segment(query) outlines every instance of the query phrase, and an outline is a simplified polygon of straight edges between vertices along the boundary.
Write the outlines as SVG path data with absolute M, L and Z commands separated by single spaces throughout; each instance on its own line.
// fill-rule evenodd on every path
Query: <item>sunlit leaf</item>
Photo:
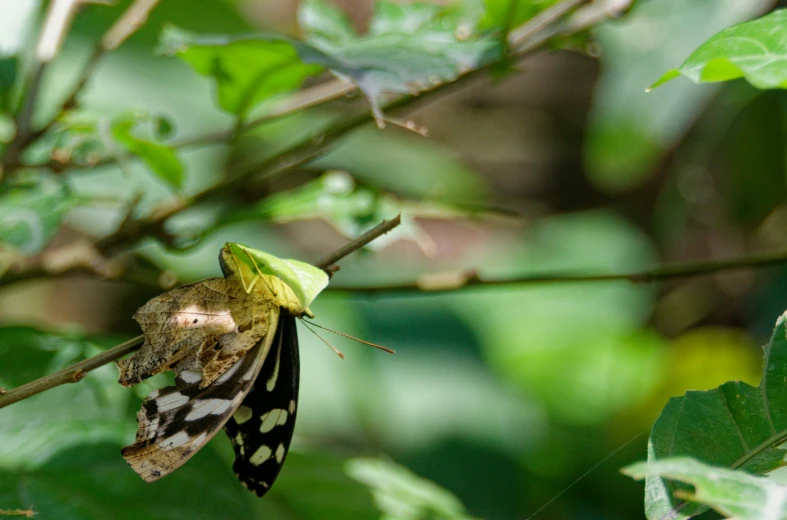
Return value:
M 334 30 L 326 32 L 324 24 L 314 22 L 320 17 L 314 13 L 329 10 L 321 0 L 310 0 L 302 5 L 299 20 L 308 40 L 342 64 L 342 69 L 334 71 L 351 79 L 368 97 L 378 118 L 382 116 L 379 109 L 379 96 L 384 93 L 416 93 L 442 82 L 453 80 L 466 70 L 476 68 L 497 58 L 500 52 L 497 40 L 472 34 L 460 36 L 456 17 L 452 15 L 455 7 L 421 3 L 401 4 L 383 1 L 377 1 L 368 34 L 351 39 L 347 30 L 336 31 L 337 24 L 332 25 Z
M 758 388 L 739 381 L 730 381 L 713 390 L 687 392 L 684 396 L 671 398 L 654 425 L 650 436 L 648 460 L 651 462 L 677 456 L 690 456 L 713 465 L 759 473 L 771 471 L 782 464 L 786 451 L 777 447 L 787 435 L 787 345 L 785 316 L 780 316 L 771 340 L 765 348 L 765 365 L 762 380 Z M 673 509 L 678 503 L 674 497 L 675 492 L 686 489 L 656 477 L 648 477 L 646 484 L 646 508 L 649 518 L 659 518 Z M 680 510 L 682 514 L 696 513 L 693 503 Z
M 691 458 L 670 458 L 648 463 L 641 462 L 622 469 L 624 473 L 638 479 L 659 477 L 682 482 L 693 486 L 693 490 L 684 492 L 682 497 L 692 502 L 709 506 L 727 517 L 733 517 L 740 520 L 787 519 L 787 486 L 779 484 L 767 478 L 754 476 L 743 471 L 737 471 L 708 465 Z
M 787 88 L 787 14 L 787 10 L 779 9 L 759 19 L 739 24 L 723 30 L 709 39 L 693 52 L 680 67 L 664 74 L 651 88 L 658 87 L 681 74 L 696 83 L 726 81 L 743 77 L 753 85 L 761 89 L 776 88 Z
M 33 186 L 8 186 L 0 190 L 0 243 L 6 243 L 27 254 L 34 254 L 42 250 L 59 228 L 64 215 L 74 206 L 76 200 L 65 186 L 53 179 L 42 178 Z
M 340 66 L 319 50 L 296 40 L 277 35 L 221 36 L 205 36 L 197 35 L 169 26 L 162 36 L 160 51 L 165 54 L 175 54 L 200 74 L 211 77 L 216 81 L 220 106 L 227 112 L 243 115 L 263 100 L 297 89 L 307 77 L 320 73 L 326 65 Z
M 245 274 L 244 284 L 248 292 L 254 283 L 253 277 L 259 274 L 274 275 L 284 281 L 293 291 L 300 301 L 302 309 L 307 309 L 309 305 L 327 285 L 329 280 L 327 274 L 322 270 L 305 262 L 289 259 L 281 259 L 275 256 L 249 247 L 244 245 L 230 242 L 227 246 L 241 269 L 241 278 Z

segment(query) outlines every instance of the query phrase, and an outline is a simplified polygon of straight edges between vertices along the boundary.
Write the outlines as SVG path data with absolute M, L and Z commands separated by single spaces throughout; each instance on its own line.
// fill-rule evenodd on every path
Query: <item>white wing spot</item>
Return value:
M 270 458 L 272 454 L 272 450 L 268 446 L 262 445 L 255 452 L 250 458 L 249 461 L 252 465 L 258 466 Z
M 277 463 L 281 464 L 283 462 L 285 453 L 285 448 L 284 444 L 279 444 L 275 454 Z
M 249 407 L 244 405 L 240 405 L 235 413 L 234 412 L 233 418 L 238 425 L 241 425 L 248 421 L 252 416 L 252 409 Z
M 295 400 L 291 400 L 289 404 L 289 412 L 290 414 L 294 414 L 296 409 L 296 404 Z
M 202 375 L 200 372 L 189 370 L 184 370 L 180 372 L 178 377 L 185 383 L 190 384 L 196 383 L 202 380 Z
M 159 445 L 160 445 L 161 450 L 167 450 L 179 447 L 185 444 L 190 441 L 190 437 L 185 431 L 181 431 L 161 441 Z
M 241 359 L 223 373 L 213 384 L 222 384 L 235 374 L 238 370 L 243 360 Z
M 172 394 L 157 398 L 156 401 L 157 408 L 159 413 L 166 412 L 181 407 L 189 401 L 188 397 L 178 392 Z
M 242 447 L 244 444 L 244 438 L 242 433 L 238 433 L 235 438 L 235 444 L 240 447 Z
M 287 422 L 288 412 L 283 409 L 273 409 L 262 416 L 262 422 L 260 428 L 260 433 L 266 433 L 272 430 L 276 426 L 283 425 Z
M 194 421 L 202 418 L 210 414 L 216 415 L 220 415 L 226 412 L 232 404 L 230 400 L 211 398 L 213 399 L 199 400 L 195 400 L 192 411 L 185 417 L 185 421 Z

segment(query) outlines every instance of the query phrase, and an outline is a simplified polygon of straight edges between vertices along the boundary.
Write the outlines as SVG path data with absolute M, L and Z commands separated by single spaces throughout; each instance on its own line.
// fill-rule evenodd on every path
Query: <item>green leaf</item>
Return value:
M 730 381 L 713 390 L 688 392 L 683 396 L 670 399 L 654 425 L 650 437 L 648 458 L 650 462 L 678 456 L 691 456 L 710 464 L 762 474 L 781 466 L 786 451 L 778 447 L 787 437 L 787 340 L 785 322 L 786 314 L 779 318 L 770 341 L 765 348 L 765 366 L 762 380 L 757 388 L 738 381 Z M 654 476 L 646 480 L 646 509 L 649 518 L 659 518 L 676 508 L 674 493 L 685 489 Z M 690 515 L 696 512 L 694 503 L 680 510 L 682 514 Z
M 622 469 L 623 473 L 638 479 L 659 477 L 678 481 L 692 485 L 695 489 L 686 492 L 681 496 L 692 502 L 709 506 L 727 517 L 733 517 L 740 520 L 787 519 L 787 487 L 764 477 L 753 476 L 743 471 L 736 471 L 712 466 L 690 458 L 671 458 L 648 463 L 641 462 Z
M 351 477 L 346 470 L 348 459 L 313 451 L 307 454 L 290 451 L 280 476 L 270 494 L 272 500 L 286 505 L 286 510 L 292 512 L 292 518 L 307 520 L 343 519 L 364 520 L 376 520 L 380 518 L 380 512 L 376 506 L 369 488 Z
M 113 138 L 129 152 L 141 158 L 150 168 L 155 175 L 172 187 L 178 189 L 182 188 L 184 179 L 184 169 L 182 163 L 173 149 L 167 145 L 138 137 L 133 132 L 138 122 L 131 118 L 123 118 L 113 122 L 111 128 Z M 156 130 L 161 130 L 160 123 Z
M 145 483 L 132 471 L 121 457 L 119 444 L 80 445 L 64 452 L 36 471 L 0 472 L 0 509 L 33 509 L 43 518 L 63 520 L 137 520 L 143 518 L 164 518 L 198 520 L 207 520 L 219 518 L 256 518 L 255 509 L 261 509 L 260 518 L 280 518 L 272 504 L 255 504 L 259 501 L 238 483 L 228 464 L 218 458 L 215 449 L 202 449 L 188 463 L 160 482 L 153 485 Z M 75 404 L 63 403 L 64 408 L 78 410 Z M 132 417 L 127 417 L 127 422 L 133 422 Z
M 241 275 L 248 292 L 254 282 L 248 279 L 244 279 L 244 273 L 253 273 L 272 275 L 278 277 L 288 285 L 299 299 L 302 309 L 306 310 L 311 303 L 327 285 L 329 281 L 327 274 L 322 270 L 305 262 L 289 259 L 281 259 L 275 256 L 249 247 L 242 244 L 228 242 L 225 247 L 229 248 L 239 265 L 244 265 L 246 269 L 241 268 Z
M 304 33 L 308 34 L 311 42 L 321 45 L 329 46 L 335 43 L 341 45 L 350 43 L 356 40 L 357 36 L 348 17 L 338 8 L 326 2 L 314 0 L 307 0 L 300 4 L 298 15 L 299 24 Z
M 437 520 L 471 520 L 462 502 L 451 493 L 432 482 L 420 477 L 404 467 L 382 459 L 359 458 L 348 461 L 346 468 L 347 474 L 372 488 L 376 504 L 387 518 L 401 520 L 418 520 L 426 518 Z
M 742 77 L 759 89 L 787 88 L 787 10 L 780 9 L 758 19 L 733 26 L 723 30 L 709 39 L 693 52 L 679 68 L 668 71 L 650 87 L 652 89 L 682 75 L 697 83 L 726 81 Z
M 174 27 L 167 27 L 162 36 L 159 52 L 170 55 L 176 55 L 191 66 L 197 73 L 213 78 L 217 84 L 219 104 L 225 111 L 242 116 L 259 103 L 270 98 L 299 88 L 306 78 L 321 73 L 327 65 L 340 66 L 315 48 L 293 39 L 275 35 L 260 35 L 233 37 L 229 36 L 199 36 Z
M 351 39 L 346 31 L 325 32 L 321 25 L 315 27 L 313 12 L 327 10 L 320 0 L 312 0 L 304 4 L 304 16 L 299 19 L 309 41 L 343 65 L 333 72 L 349 77 L 368 97 L 378 120 L 383 118 L 379 105 L 379 96 L 384 93 L 417 93 L 440 83 L 455 79 L 464 71 L 481 66 L 499 57 L 501 52 L 498 40 L 473 34 L 460 36 L 459 18 L 456 14 L 457 7 L 422 3 L 398 4 L 378 0 L 368 35 Z
M 624 18 L 596 26 L 592 32 L 603 50 L 601 72 L 595 87 L 587 137 L 584 144 L 583 157 L 589 180 L 595 187 L 611 193 L 619 193 L 642 185 L 657 171 L 664 155 L 676 147 L 716 91 L 710 84 L 700 87 L 684 82 L 676 83 L 668 89 L 658 89 L 645 96 L 643 79 L 673 63 L 679 63 L 703 42 L 721 29 L 748 19 L 760 12 L 770 3 L 765 0 L 696 0 L 676 3 L 668 1 L 634 2 L 632 9 Z
M 119 445 L 133 433 L 135 426 L 126 413 L 131 394 L 125 391 L 117 384 L 117 370 L 110 365 L 91 372 L 80 384 L 64 385 L 34 396 L 4 409 L 0 423 L 0 467 L 13 468 L 31 468 L 39 466 L 56 454 L 77 444 L 105 441 L 115 442 Z M 25 327 L 1 327 L 0 335 L 4 339 L 0 345 L 0 386 L 14 387 L 59 370 L 81 359 L 97 354 L 99 350 L 95 345 L 81 338 L 60 337 Z
M 0 112 L 11 112 L 18 93 L 17 79 L 20 77 L 21 57 L 27 48 L 31 45 L 28 40 L 32 32 L 32 27 L 35 22 L 40 2 L 39 0 L 19 0 L 19 1 L 0 3 Z M 0 141 L 4 140 L 0 135 Z
M 53 179 L 41 178 L 38 183 L 32 186 L 7 187 L 0 190 L 0 243 L 6 243 L 26 254 L 35 254 L 42 250 L 57 231 L 65 214 L 75 205 L 76 200 L 65 186 Z

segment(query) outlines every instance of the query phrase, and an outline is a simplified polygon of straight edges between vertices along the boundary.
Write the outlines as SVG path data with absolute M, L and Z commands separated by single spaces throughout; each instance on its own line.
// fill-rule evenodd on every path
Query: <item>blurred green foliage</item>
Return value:
M 640 272 L 662 263 L 782 248 L 787 214 L 782 91 L 761 93 L 743 82 L 701 87 L 673 82 L 645 95 L 646 86 L 723 28 L 770 10 L 772 3 L 710 0 L 637 2 L 626 16 L 593 28 L 594 48 L 585 34 L 549 44 L 600 53 L 598 62 L 565 51 L 526 59 L 516 75 L 502 45 L 507 32 L 558 2 L 468 0 L 449 5 L 377 3 L 366 18 L 360 4 L 344 11 L 323 2 L 304 2 L 297 14 L 288 2 L 164 0 L 122 48 L 104 57 L 72 110 L 24 152 L 18 172 L 5 172 L 0 192 L 0 280 L 77 237 L 93 241 L 170 204 L 177 204 L 312 139 L 355 114 L 367 117 L 370 101 L 388 128 L 360 127 L 283 177 L 248 177 L 238 189 L 177 214 L 155 238 L 147 236 L 121 259 L 130 267 L 122 285 L 51 279 L 3 286 L 0 295 L 0 386 L 16 387 L 120 341 L 91 333 L 137 334 L 129 315 L 165 285 L 219 275 L 217 252 L 229 240 L 285 257 L 317 259 L 380 221 L 402 211 L 404 225 L 343 262 L 332 284 L 363 287 L 410 282 L 422 275 L 476 269 L 482 278 Z M 772 269 L 755 281 L 745 275 L 722 275 L 654 286 L 624 282 L 461 289 L 449 294 L 346 295 L 328 290 L 311 307 L 321 324 L 398 350 L 393 357 L 339 341 L 348 358 L 342 362 L 316 338 L 302 329 L 302 387 L 295 441 L 279 481 L 264 501 L 253 497 L 231 476 L 231 446 L 219 437 L 174 475 L 148 486 L 125 465 L 118 450 L 133 440 L 136 412 L 144 395 L 168 382 L 163 376 L 130 391 L 117 386 L 115 367 L 104 366 L 76 385 L 65 385 L 0 411 L 0 510 L 33 508 L 44 518 L 332 518 L 441 519 L 588 518 L 622 519 L 642 516 L 642 487 L 618 473 L 618 468 L 646 456 L 645 436 L 669 397 L 737 378 L 755 384 L 759 374 L 759 344 L 785 306 L 783 270 Z M 0 2 L 0 147 L 10 144 L 43 7 L 31 2 Z M 130 2 L 87 6 L 76 18 L 60 57 L 48 66 L 34 122 L 42 125 L 54 116 L 96 41 Z M 382 113 L 388 93 L 417 92 L 494 61 L 508 73 L 433 102 L 411 117 L 428 128 L 430 139 L 397 127 L 399 113 Z M 368 99 L 350 96 L 243 131 L 243 124 L 280 107 L 292 91 L 327 79 L 327 69 L 360 85 Z M 689 62 L 693 72 L 718 63 L 701 47 Z M 700 77 L 707 80 L 734 78 L 728 65 Z M 164 44 L 177 58 L 155 54 Z

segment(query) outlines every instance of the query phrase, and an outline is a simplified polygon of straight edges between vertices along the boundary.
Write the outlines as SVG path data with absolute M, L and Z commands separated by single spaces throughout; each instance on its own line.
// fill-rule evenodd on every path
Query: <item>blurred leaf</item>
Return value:
M 691 456 L 714 465 L 744 469 L 753 473 L 765 473 L 780 466 L 787 451 L 776 447 L 787 432 L 787 341 L 784 315 L 778 319 L 771 340 L 765 348 L 765 365 L 760 386 L 756 388 L 739 381 L 730 381 L 713 390 L 687 392 L 684 396 L 671 398 L 654 425 L 650 437 L 648 458 L 649 462 L 677 456 Z M 647 510 L 649 518 L 660 518 L 675 507 L 674 492 L 685 489 L 656 477 L 649 477 L 646 481 Z M 696 512 L 693 504 L 681 509 L 681 514 L 689 515 Z
M 220 518 L 253 518 L 257 499 L 240 485 L 227 465 L 216 456 L 215 450 L 202 450 L 185 465 L 163 480 L 154 484 L 146 484 L 129 468 L 120 455 L 119 446 L 112 444 L 100 444 L 92 446 L 81 445 L 64 452 L 43 467 L 34 471 L 0 472 L 0 509 L 32 508 L 44 518 L 63 520 L 103 520 L 109 518 L 120 520 L 137 520 L 143 518 L 155 518 L 205 520 Z M 286 515 L 277 515 L 272 503 L 267 501 L 265 518 L 290 518 Z
M 113 138 L 129 152 L 142 159 L 156 176 L 177 190 L 183 186 L 184 176 L 184 170 L 183 165 L 174 150 L 170 146 L 138 137 L 133 133 L 138 123 L 135 117 L 123 117 L 112 122 L 111 130 Z M 158 131 L 162 130 L 160 123 L 156 125 Z M 158 118 L 157 122 L 162 121 Z
M 721 165 L 726 171 L 726 180 L 722 187 L 727 211 L 734 222 L 750 229 L 760 224 L 777 207 L 787 198 L 787 166 L 785 159 L 787 132 L 784 124 L 786 113 L 783 92 L 765 92 L 748 104 L 734 121 L 719 147 Z
M 320 178 L 299 188 L 266 197 L 256 204 L 238 208 L 232 207 L 221 219 L 222 224 L 246 220 L 273 220 L 277 222 L 287 222 L 299 220 L 324 219 L 346 237 L 356 237 L 386 219 L 402 214 L 402 224 L 394 230 L 368 245 L 369 249 L 382 249 L 399 240 L 411 240 L 427 251 L 433 248 L 432 241 L 415 220 L 419 217 L 448 218 L 460 215 L 459 211 L 438 203 L 404 201 L 369 188 L 356 186 L 351 176 L 342 171 L 332 171 L 326 173 Z
M 684 492 L 682 498 L 711 507 L 726 517 L 733 517 L 740 520 L 787 519 L 787 486 L 778 484 L 767 478 L 754 476 L 742 471 L 734 471 L 729 469 L 711 466 L 691 458 L 670 458 L 647 463 L 642 462 L 623 468 L 624 473 L 638 480 L 657 477 L 683 482 L 693 486 L 693 490 Z M 677 514 L 682 515 L 683 511 Z
M 334 72 L 352 79 L 369 99 L 376 117 L 383 118 L 379 105 L 379 96 L 384 93 L 417 93 L 442 82 L 454 80 L 461 72 L 479 67 L 496 59 L 501 54 L 497 40 L 472 34 L 458 36 L 461 32 L 458 26 L 457 7 L 422 3 L 400 4 L 380 0 L 375 3 L 375 10 L 368 35 L 351 38 L 348 27 L 341 28 L 335 20 L 327 31 L 325 23 L 320 23 L 321 14 L 333 12 L 322 0 L 310 0 L 303 3 L 299 16 L 300 23 L 309 41 L 342 64 L 340 69 L 332 68 Z M 327 16 L 332 20 L 340 19 L 335 12 Z
M 11 112 L 13 92 L 19 71 L 21 56 L 26 47 L 28 37 L 39 6 L 39 0 L 0 0 L 0 112 Z
M 205 36 L 195 35 L 174 27 L 167 27 L 163 33 L 159 52 L 166 54 L 175 54 L 201 74 L 212 78 L 217 82 L 219 104 L 225 111 L 238 115 L 244 115 L 260 102 L 280 94 L 297 89 L 307 77 L 320 73 L 326 65 L 340 66 L 320 51 L 299 41 L 276 35 L 232 36 Z
M 346 467 L 352 460 L 322 453 L 310 453 L 306 454 L 290 451 L 280 477 L 265 500 L 271 498 L 279 509 L 289 512 L 288 518 L 307 520 L 342 520 L 346 519 L 373 520 L 380 518 L 380 513 L 373 500 L 371 490 L 348 474 Z
M 121 444 L 134 431 L 134 424 L 126 411 L 131 394 L 117 384 L 117 372 L 113 366 L 105 366 L 91 373 L 78 384 L 64 385 L 47 391 L 3 409 L 0 414 L 0 467 L 10 468 L 19 467 L 31 468 L 39 466 L 59 452 L 77 444 L 111 441 Z M 78 360 L 98 353 L 98 349 L 89 342 L 79 339 L 63 338 L 24 327 L 2 327 L 0 333 L 3 340 L 0 348 L 0 386 L 16 386 L 54 372 Z
M 318 46 L 325 46 L 349 44 L 358 39 L 350 20 L 345 13 L 335 6 L 323 1 L 307 1 L 300 4 L 298 15 L 299 24 L 302 30 L 307 33 L 311 42 Z
M 354 133 L 343 140 L 340 145 L 311 164 L 327 170 L 334 169 L 346 170 L 354 176 L 377 188 L 397 194 L 404 198 L 452 203 L 475 203 L 484 202 L 490 193 L 481 176 L 456 158 L 454 154 L 440 148 L 432 141 L 410 133 L 391 131 L 382 132 L 367 128 Z
M 696 0 L 689 2 L 678 0 L 663 0 L 656 2 L 636 2 L 631 12 L 621 19 L 593 28 L 602 49 L 602 73 L 596 86 L 584 156 L 589 179 L 596 187 L 609 192 L 619 192 L 639 186 L 649 178 L 664 153 L 676 144 L 704 107 L 706 101 L 716 90 L 709 85 L 702 87 L 678 84 L 646 94 L 647 78 L 655 70 L 664 70 L 683 58 L 714 33 L 730 25 L 750 18 L 771 4 L 770 0 L 753 0 L 745 3 L 735 0 Z
M 710 38 L 692 53 L 678 69 L 673 69 L 666 73 L 649 88 L 656 88 L 681 74 L 696 83 L 726 81 L 743 77 L 757 88 L 765 89 L 774 88 L 787 88 L 787 33 L 784 29 L 787 22 L 787 10 L 779 9 L 756 20 L 743 23 L 725 29 Z
M 451 493 L 432 482 L 416 475 L 406 468 L 381 459 L 361 459 L 350 460 L 347 464 L 347 471 L 349 475 L 372 488 L 376 504 L 383 513 L 383 520 L 418 520 L 426 518 L 437 520 L 471 520 L 460 500 Z
M 12 110 L 11 103 L 11 91 L 16 81 L 18 65 L 18 59 L 14 57 L 7 57 L 5 58 L 0 55 L 0 112 L 9 112 Z
M 485 19 L 482 22 L 482 26 L 509 29 L 517 26 L 528 20 L 537 14 L 542 10 L 554 5 L 559 0 L 484 0 L 484 5 L 486 9 Z
M 65 186 L 52 178 L 41 177 L 34 186 L 6 186 L 0 189 L 0 243 L 5 243 L 13 246 L 26 254 L 35 254 L 42 250 L 57 231 L 65 214 L 75 205 L 76 200 Z

